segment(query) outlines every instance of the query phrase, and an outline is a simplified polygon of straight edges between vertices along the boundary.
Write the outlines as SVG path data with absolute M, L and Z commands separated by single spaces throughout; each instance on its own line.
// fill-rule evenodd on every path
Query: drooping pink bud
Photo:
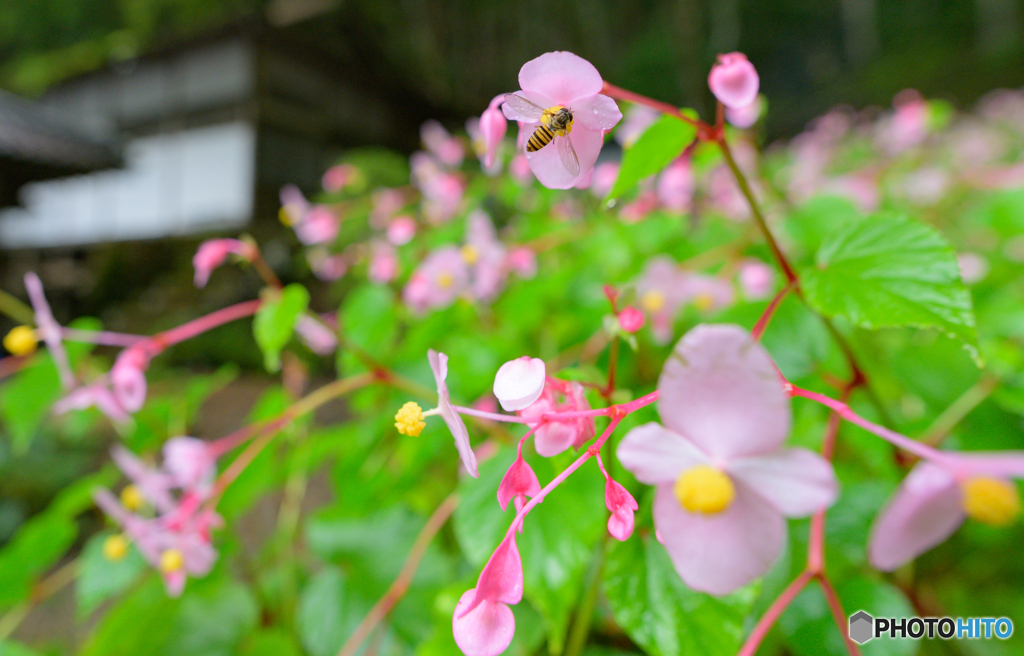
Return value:
M 496 374 L 493 389 L 495 395 L 502 407 L 507 411 L 514 411 L 523 409 L 534 403 L 540 396 L 544 389 L 546 370 L 544 360 L 523 356 L 502 365 Z
M 479 127 L 485 146 L 484 167 L 489 168 L 493 166 L 498 147 L 505 136 L 507 131 L 507 120 L 500 108 L 504 100 L 504 95 L 499 95 L 492 100 L 488 108 L 481 115 Z
M 607 525 L 610 534 L 619 541 L 624 541 L 631 536 L 634 526 L 634 513 L 638 508 L 638 504 L 629 492 L 617 482 L 608 477 L 606 482 L 605 499 L 607 508 L 612 514 L 609 518 Z
M 514 498 L 517 512 L 521 509 L 526 497 L 533 497 L 540 493 L 541 487 L 536 475 L 530 466 L 523 459 L 520 452 L 516 459 L 507 471 L 500 484 L 497 493 L 497 497 L 502 510 L 506 511 L 509 501 Z
M 110 372 L 110 377 L 113 394 L 124 410 L 131 414 L 137 411 L 144 405 L 147 392 L 147 384 L 144 371 L 148 366 L 148 359 L 141 349 L 131 347 L 123 350 L 115 362 Z
M 756 70 L 743 53 L 735 52 L 718 56 L 718 61 L 712 68 L 709 74 L 708 83 L 712 92 L 719 101 L 728 108 L 737 109 L 745 107 L 753 103 L 757 96 L 759 88 L 759 77 Z
M 619 321 L 621 329 L 628 333 L 634 333 L 640 330 L 643 326 L 645 322 L 645 314 L 640 310 L 631 306 L 628 306 L 619 313 Z
M 294 328 L 296 333 L 301 340 L 310 350 L 319 355 L 327 355 L 334 352 L 338 345 L 337 336 L 333 331 L 321 322 L 308 315 L 302 315 L 297 320 Z
M 521 558 L 515 540 L 516 531 L 510 531 L 494 552 L 480 574 L 475 591 L 475 599 L 462 612 L 463 616 L 469 612 L 478 604 L 486 599 L 514 605 L 521 601 L 523 590 L 523 572 Z
M 221 265 L 230 253 L 251 260 L 253 256 L 253 247 L 239 240 L 233 239 L 215 239 L 201 243 L 193 259 L 193 265 L 195 269 L 194 283 L 197 288 L 205 287 L 213 270 Z

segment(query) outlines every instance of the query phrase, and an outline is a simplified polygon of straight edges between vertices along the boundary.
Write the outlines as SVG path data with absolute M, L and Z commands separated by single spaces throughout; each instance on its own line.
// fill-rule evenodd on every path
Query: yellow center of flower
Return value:
M 680 475 L 674 486 L 674 492 L 681 506 L 688 511 L 706 514 L 714 514 L 724 511 L 729 507 L 735 496 L 735 488 L 728 476 L 721 471 L 708 465 L 697 465 L 687 470 Z
M 444 289 L 448 288 L 452 285 L 454 281 L 453 276 L 447 272 L 443 272 L 438 275 L 437 280 L 438 286 Z
M 158 567 L 161 572 L 167 574 L 181 570 L 184 566 L 184 560 L 183 555 L 178 549 L 168 549 L 161 554 Z
M 36 349 L 38 342 L 35 331 L 31 328 L 23 325 L 14 328 L 3 338 L 3 345 L 6 350 L 13 355 L 20 356 L 24 356 L 33 353 Z
M 650 290 L 643 294 L 640 299 L 640 304 L 643 309 L 651 313 L 656 313 L 664 307 L 666 301 L 665 296 L 662 292 L 655 290 Z
M 122 505 L 127 509 L 131 511 L 136 511 L 142 508 L 145 504 L 145 498 L 137 486 L 133 485 L 127 485 L 121 492 L 120 497 Z
M 285 207 L 281 207 L 278 214 L 278 218 L 282 224 L 288 227 L 292 226 L 294 222 L 293 219 L 286 209 Z
M 121 534 L 108 536 L 104 541 L 102 549 L 104 557 L 108 560 L 113 561 L 118 561 L 122 559 L 126 556 L 128 548 L 128 540 Z
M 461 254 L 465 262 L 469 265 L 473 265 L 479 258 L 479 252 L 477 248 L 470 244 L 467 244 L 461 247 Z
M 1016 486 L 1011 482 L 999 479 L 987 477 L 976 477 L 968 480 L 962 485 L 963 495 L 963 508 L 967 515 L 981 522 L 995 526 L 1006 526 L 1021 514 L 1021 499 Z
M 395 425 L 400 434 L 409 436 L 418 437 L 426 425 L 423 412 L 421 408 L 417 403 L 411 401 L 404 404 L 394 417 L 396 421 Z
M 703 293 L 695 296 L 693 300 L 694 305 L 698 310 L 705 311 L 711 308 L 714 304 L 714 299 L 709 293 Z

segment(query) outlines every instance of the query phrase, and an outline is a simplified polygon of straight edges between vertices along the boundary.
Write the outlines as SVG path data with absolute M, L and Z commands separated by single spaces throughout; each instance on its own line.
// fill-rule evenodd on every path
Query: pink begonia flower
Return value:
M 595 67 L 585 60 L 570 52 L 550 52 L 524 64 L 519 74 L 520 90 L 516 94 L 543 108 L 566 107 L 574 113 L 571 131 L 565 138 L 570 139 L 579 161 L 579 172 L 575 175 L 568 171 L 562 161 L 555 143 L 526 155 L 531 171 L 545 187 L 557 189 L 571 189 L 580 177 L 588 175 L 595 164 L 604 141 L 604 131 L 612 129 L 623 117 L 614 100 L 601 94 L 603 80 Z M 519 114 L 507 102 L 501 106 L 507 119 L 523 122 L 525 129 L 532 133 L 539 123 L 536 117 Z
M 677 264 L 668 256 L 658 255 L 648 261 L 636 286 L 637 297 L 640 308 L 650 317 L 652 332 L 656 342 L 660 344 L 669 343 L 673 334 L 673 322 L 678 311 L 686 299 L 686 290 L 685 281 L 687 274 L 679 269 Z
M 735 52 L 719 55 L 717 63 L 712 67 L 708 77 L 708 85 L 716 99 L 728 108 L 737 109 L 745 107 L 754 102 L 757 97 L 759 86 L 759 77 L 755 68 L 743 53 Z
M 957 259 L 960 270 L 962 281 L 967 284 L 974 284 L 985 278 L 988 273 L 990 267 L 988 261 L 982 256 L 976 253 L 968 252 L 957 254 Z
M 630 148 L 651 125 L 660 118 L 660 112 L 644 105 L 631 104 L 626 111 L 624 119 L 614 134 L 614 139 L 625 148 Z
M 524 279 L 529 279 L 534 277 L 537 273 L 537 264 L 536 253 L 528 247 L 523 246 L 512 249 L 509 253 L 508 258 L 508 267 L 520 277 Z
M 415 219 L 407 215 L 401 215 L 393 218 L 387 227 L 386 234 L 388 241 L 395 246 L 401 246 L 407 244 L 415 237 L 417 230 Z
M 24 284 L 33 308 L 38 337 L 44 341 L 57 369 L 62 386 L 65 390 L 69 390 L 75 386 L 76 382 L 75 377 L 71 371 L 67 355 L 62 343 L 62 335 L 61 328 L 54 318 L 50 307 L 45 297 L 41 280 L 34 272 L 27 272 L 24 277 Z
M 122 350 L 110 371 L 111 388 L 115 397 L 123 409 L 129 413 L 135 413 L 143 406 L 147 392 L 147 381 L 144 373 L 150 361 L 144 351 L 136 347 L 130 347 Z
M 371 281 L 380 284 L 384 284 L 389 282 L 394 279 L 398 272 L 398 258 L 394 247 L 389 243 L 381 241 L 375 241 L 371 246 L 371 255 L 368 272 L 368 276 Z
M 421 188 L 425 199 L 422 208 L 423 214 L 428 221 L 433 224 L 441 223 L 450 219 L 458 213 L 462 203 L 465 186 L 461 177 L 453 173 L 442 172 L 427 181 Z
M 504 94 L 494 97 L 487 109 L 482 114 L 479 121 L 479 128 L 485 149 L 482 162 L 485 169 L 490 169 L 494 164 L 498 148 L 507 133 L 507 121 L 500 107 L 504 101 Z
M 637 502 L 624 487 L 609 477 L 606 477 L 605 499 L 607 509 L 612 513 L 607 523 L 609 534 L 620 541 L 625 541 L 631 536 L 634 526 L 634 514 L 638 507 Z
M 762 262 L 755 260 L 747 260 L 740 265 L 738 274 L 739 284 L 745 298 L 749 300 L 758 300 L 766 298 L 771 294 L 774 283 L 774 273 L 771 267 Z
M 216 458 L 205 441 L 193 437 L 179 436 L 170 439 L 163 445 L 163 467 L 168 473 L 177 487 L 189 489 L 207 489 L 212 485 L 216 472 Z
M 251 261 L 254 254 L 252 246 L 236 239 L 215 239 L 202 242 L 192 260 L 195 271 L 194 284 L 197 288 L 205 287 L 213 270 L 220 266 L 230 253 Z
M 724 114 L 727 121 L 732 125 L 741 129 L 746 129 L 752 127 L 760 117 L 764 103 L 759 95 L 748 105 L 736 108 L 726 107 Z
M 561 453 L 570 447 L 580 447 L 595 436 L 595 426 L 593 417 L 578 417 L 570 419 L 549 422 L 538 427 L 534 433 L 534 441 L 536 452 L 543 457 L 550 457 Z M 530 405 L 518 412 L 520 416 L 527 419 L 540 418 L 546 414 L 556 412 L 570 412 L 589 411 L 591 407 L 585 396 L 585 390 L 580 383 L 549 378 L 540 397 Z M 530 423 L 531 429 L 536 424 Z
M 483 301 L 491 301 L 497 296 L 504 284 L 508 274 L 507 257 L 507 249 L 498 239 L 493 223 L 489 215 L 481 210 L 474 210 L 467 218 L 467 242 L 462 251 L 463 255 L 470 267 L 471 275 L 470 289 L 474 297 Z
M 658 410 L 663 424 L 649 423 L 630 430 L 616 450 L 621 463 L 643 483 L 657 486 L 652 516 L 677 571 L 690 588 L 718 595 L 727 594 L 764 574 L 778 558 L 786 539 L 785 517 L 805 517 L 833 504 L 838 488 L 831 464 L 819 455 L 802 448 L 782 448 L 791 428 L 790 402 L 768 353 L 742 327 L 730 325 L 699 325 L 679 341 L 660 374 Z
M 992 525 L 1006 525 L 1020 515 L 1021 503 L 1017 487 L 1009 478 L 1024 478 L 1024 452 L 958 453 L 942 452 L 943 462 L 919 462 L 905 478 L 876 518 L 869 537 L 868 553 L 871 564 L 881 571 L 891 571 L 945 541 L 969 516 Z
M 627 306 L 621 310 L 618 316 L 619 324 L 623 331 L 627 333 L 635 333 L 641 329 L 645 323 L 646 319 L 644 313 L 640 310 L 631 306 Z
M 130 416 L 125 410 L 109 388 L 107 382 L 102 379 L 91 384 L 78 387 L 53 404 L 52 411 L 58 415 L 63 414 L 72 410 L 84 410 L 90 407 L 95 407 L 108 418 L 116 423 L 128 422 Z
M 165 470 L 152 467 L 146 464 L 132 452 L 122 446 L 118 445 L 111 448 L 111 457 L 117 466 L 138 489 L 146 500 L 150 502 L 159 513 L 168 513 L 175 507 L 176 503 L 171 492 L 177 485 L 175 478 Z
M 531 183 L 534 177 L 528 161 L 524 153 L 519 151 L 512 159 L 509 165 L 509 171 L 517 182 L 523 185 Z
M 515 500 L 515 507 L 517 512 L 522 509 L 527 497 L 531 498 L 540 493 L 541 487 L 535 473 L 519 452 L 516 459 L 507 471 L 499 485 L 497 493 L 497 498 L 502 511 L 506 510 L 510 500 Z
M 338 348 L 337 334 L 320 321 L 308 315 L 301 315 L 296 322 L 294 328 L 295 332 L 303 343 L 312 351 L 318 355 L 324 356 L 333 353 Z
M 469 279 L 469 270 L 460 249 L 453 246 L 447 246 L 436 250 L 425 259 L 412 275 L 403 290 L 403 301 L 417 312 L 423 312 L 428 309 L 446 307 L 452 304 L 468 287 Z
M 611 191 L 618 177 L 620 166 L 618 162 L 605 161 L 598 164 L 595 167 L 591 186 L 589 188 L 593 195 L 602 199 Z
M 735 300 L 735 292 L 732 285 L 729 281 L 713 276 L 693 273 L 682 276 L 683 285 L 682 294 L 686 303 L 690 303 L 701 312 L 716 311 L 733 304 Z
M 475 478 L 479 477 L 476 457 L 471 446 L 468 431 L 460 415 L 452 408 L 446 383 L 448 356 L 430 349 L 428 353 L 428 360 L 435 379 L 438 395 L 438 407 L 442 417 L 452 434 L 463 465 L 469 474 Z
M 514 636 L 515 618 L 509 606 L 520 602 L 523 590 L 523 575 L 521 559 L 515 541 L 515 531 L 510 531 L 492 555 L 482 571 L 475 588 L 468 591 L 461 596 L 453 615 L 453 632 L 456 643 L 465 656 L 496 656 L 506 650 Z
M 524 409 L 534 403 L 541 395 L 545 388 L 546 365 L 542 359 L 523 356 L 503 364 L 496 373 L 492 391 L 505 411 L 515 411 Z
M 337 215 L 330 209 L 322 205 L 313 205 L 304 216 L 302 221 L 294 225 L 295 234 L 304 245 L 314 245 L 333 241 L 338 235 L 340 227 L 340 221 Z
M 436 156 L 445 165 L 455 168 L 461 165 L 465 155 L 463 146 L 459 140 L 455 138 L 438 122 L 434 120 L 429 120 L 421 126 L 420 132 L 422 141 L 427 150 Z
M 406 205 L 406 200 L 404 195 L 399 189 L 385 188 L 376 191 L 371 194 L 371 202 L 372 206 L 369 223 L 374 229 L 385 229 L 392 217 Z
M 663 170 L 658 179 L 656 190 L 658 199 L 662 206 L 674 212 L 685 213 L 690 210 L 694 192 L 695 182 L 690 162 L 688 157 L 679 157 Z
M 897 155 L 923 142 L 928 136 L 929 105 L 916 90 L 907 89 L 898 93 L 894 100 L 895 113 L 887 120 L 879 122 L 875 140 L 879 148 L 890 155 Z
M 326 248 L 320 247 L 315 247 L 308 250 L 306 254 L 307 260 L 313 273 L 318 279 L 330 282 L 339 279 L 344 276 L 348 269 L 348 262 L 344 255 L 331 253 Z
M 355 182 L 360 176 L 360 170 L 351 164 L 338 164 L 327 169 L 323 175 L 321 180 L 323 189 L 328 192 L 336 192 L 340 191 L 350 184 Z

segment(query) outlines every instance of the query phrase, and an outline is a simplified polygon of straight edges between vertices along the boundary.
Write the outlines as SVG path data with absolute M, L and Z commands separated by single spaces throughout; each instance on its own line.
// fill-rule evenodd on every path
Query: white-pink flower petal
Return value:
M 838 485 L 832 465 L 820 455 L 805 448 L 785 449 L 769 454 L 731 460 L 726 467 L 728 473 L 746 485 L 773 505 L 784 515 L 790 517 L 808 516 L 833 504 L 838 494 Z
M 442 417 L 452 434 L 461 460 L 468 473 L 475 478 L 479 477 L 477 461 L 471 445 L 468 430 L 460 415 L 452 408 L 446 382 L 448 358 L 446 354 L 439 353 L 430 348 L 428 352 L 428 360 L 436 381 L 438 396 L 438 406 Z
M 504 410 L 509 411 L 517 411 L 528 407 L 538 399 L 543 391 L 545 382 L 546 368 L 543 360 L 526 356 L 504 363 L 495 374 L 493 392 Z
M 603 81 L 597 69 L 588 61 L 570 52 L 556 51 L 544 54 L 524 64 L 519 73 L 519 81 L 522 89 L 542 93 L 559 104 L 568 105 L 577 99 L 596 95 L 602 90 Z
M 621 464 L 641 482 L 650 485 L 673 484 L 684 471 L 694 466 L 708 463 L 707 455 L 702 452 L 688 440 L 656 423 L 652 422 L 634 428 L 627 433 L 617 448 L 617 456 Z

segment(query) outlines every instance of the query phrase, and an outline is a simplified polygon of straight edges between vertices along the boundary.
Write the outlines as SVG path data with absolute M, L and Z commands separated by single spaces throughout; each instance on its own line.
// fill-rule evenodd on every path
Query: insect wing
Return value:
M 556 138 L 558 152 L 565 169 L 574 177 L 579 175 L 580 167 L 578 159 L 571 141 L 568 136 L 561 136 Z
M 505 103 L 509 105 L 514 111 L 534 121 L 540 121 L 545 113 L 545 109 L 521 96 L 510 93 L 505 95 Z

